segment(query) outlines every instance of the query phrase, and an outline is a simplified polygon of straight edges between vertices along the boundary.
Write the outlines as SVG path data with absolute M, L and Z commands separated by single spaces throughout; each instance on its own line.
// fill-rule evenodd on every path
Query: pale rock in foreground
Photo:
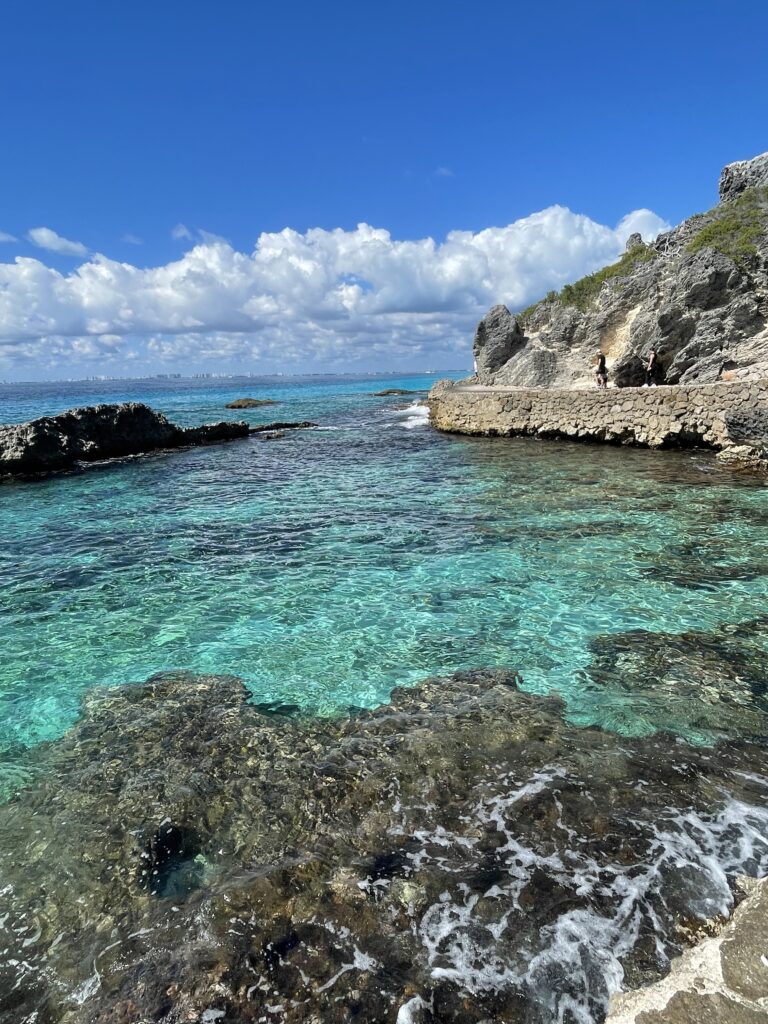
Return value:
M 740 884 L 749 893 L 718 936 L 706 939 L 674 961 L 669 975 L 656 984 L 614 997 L 606 1024 L 762 1024 L 768 1020 L 768 878 L 760 881 L 743 877 Z

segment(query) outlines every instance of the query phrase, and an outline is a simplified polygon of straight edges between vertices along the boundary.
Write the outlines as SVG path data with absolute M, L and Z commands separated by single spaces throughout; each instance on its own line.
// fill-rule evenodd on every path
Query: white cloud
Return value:
M 64 238 L 48 227 L 31 228 L 27 233 L 27 237 L 35 246 L 63 255 L 83 256 L 87 255 L 88 250 L 82 243 Z
M 182 223 L 178 223 L 171 231 L 172 238 L 176 240 L 192 240 L 193 236 L 191 231 Z
M 9 233 L 0 230 L 0 243 L 9 242 L 14 242 L 18 240 L 15 236 Z
M 455 177 L 453 170 L 445 166 L 438 166 L 435 171 L 435 176 L 440 177 Z
M 73 365 L 109 366 L 112 373 L 129 357 L 149 369 L 161 363 L 189 369 L 212 364 L 225 369 L 281 369 L 460 365 L 468 349 L 475 320 L 493 303 L 504 302 L 514 310 L 618 257 L 629 234 L 638 229 L 648 237 L 669 226 L 649 210 L 633 211 L 614 229 L 557 205 L 508 225 L 476 232 L 452 231 L 441 243 L 429 238 L 411 241 L 393 240 L 388 231 L 361 224 L 353 231 L 312 229 L 303 234 L 291 229 L 261 235 L 252 253 L 238 251 L 225 241 L 209 235 L 174 262 L 146 270 L 96 254 L 66 275 L 34 259 L 19 257 L 12 263 L 0 263 L 0 363 L 20 364 L 33 360 L 53 375 L 57 370 L 71 372 Z
M 121 241 L 128 244 L 135 245 L 139 246 L 144 244 L 141 238 L 131 233 L 127 233 L 122 236 Z

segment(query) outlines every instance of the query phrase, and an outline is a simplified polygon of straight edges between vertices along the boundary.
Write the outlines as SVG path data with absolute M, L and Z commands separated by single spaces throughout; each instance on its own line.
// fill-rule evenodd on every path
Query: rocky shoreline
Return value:
M 560 700 L 525 694 L 515 673 L 491 669 L 454 674 L 393 692 L 389 705 L 333 718 L 313 716 L 298 706 L 253 704 L 239 679 L 168 672 L 142 683 L 92 691 L 77 725 L 62 739 L 18 755 L 18 772 L 28 780 L 0 809 L 0 862 L 4 887 L 0 925 L 0 1021 L 4 1024 L 140 1024 L 195 1022 L 295 1024 L 361 1021 L 544 1024 L 603 1020 L 611 993 L 656 979 L 706 922 L 728 917 L 736 875 L 768 867 L 765 751 L 747 741 L 697 749 L 662 733 L 640 741 L 566 724 Z
M 250 429 L 246 422 L 221 422 L 198 427 L 182 428 L 168 421 L 166 417 L 142 403 L 129 402 L 76 408 L 56 416 L 42 417 L 25 423 L 0 426 L 0 479 L 7 477 L 23 478 L 70 470 L 81 462 L 92 462 L 201 445 L 215 444 L 248 436 Z

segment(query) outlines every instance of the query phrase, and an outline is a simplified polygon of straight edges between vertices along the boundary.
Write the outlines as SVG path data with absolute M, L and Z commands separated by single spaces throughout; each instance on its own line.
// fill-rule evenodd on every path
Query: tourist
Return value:
M 598 388 L 606 388 L 607 386 L 608 376 L 606 364 L 606 357 L 599 349 L 597 352 L 597 362 L 595 374 L 596 383 Z
M 659 366 L 657 352 L 653 347 L 650 351 L 648 361 L 646 368 L 645 386 L 655 386 L 657 382 Z

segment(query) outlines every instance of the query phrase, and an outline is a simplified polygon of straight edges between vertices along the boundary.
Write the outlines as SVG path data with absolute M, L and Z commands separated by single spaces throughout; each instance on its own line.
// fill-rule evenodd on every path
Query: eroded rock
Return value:
M 516 320 L 502 306 L 495 306 L 480 323 L 475 340 L 476 353 L 487 347 L 487 357 L 477 356 L 481 382 L 519 387 L 582 387 L 591 385 L 596 350 L 606 355 L 610 381 L 622 386 L 642 385 L 650 349 L 656 349 L 660 369 L 666 383 L 710 383 L 722 380 L 754 380 L 768 376 L 768 153 L 724 168 L 720 183 L 721 205 L 704 214 L 698 214 L 646 245 L 633 234 L 620 264 L 592 289 L 587 279 L 533 306 Z
M 394 1022 L 405 1006 L 426 1024 L 503 1020 L 511 1024 L 548 1024 L 578 1007 L 580 1020 L 600 1020 L 613 990 L 657 977 L 680 946 L 679 923 L 725 916 L 733 903 L 726 878 L 768 862 L 768 815 L 758 774 L 766 768 L 764 751 L 743 743 L 721 749 L 689 748 L 662 734 L 638 742 L 564 723 L 560 701 L 525 694 L 515 673 L 489 670 L 459 673 L 393 692 L 389 705 L 339 718 L 318 717 L 297 706 L 257 706 L 237 678 L 168 673 L 142 683 L 90 693 L 81 720 L 65 738 L 24 755 L 35 780 L 0 809 L 0 869 L 3 897 L 0 936 L 0 1021 L 72 1024 L 203 1021 L 238 1022 Z
M 42 418 L 16 425 L 0 426 L 0 476 L 28 476 L 70 469 L 79 462 L 89 462 L 136 455 L 159 450 L 216 443 L 248 436 L 249 428 L 245 422 L 224 422 L 185 429 L 170 423 L 163 415 L 140 403 L 129 402 L 76 408 L 56 416 Z

